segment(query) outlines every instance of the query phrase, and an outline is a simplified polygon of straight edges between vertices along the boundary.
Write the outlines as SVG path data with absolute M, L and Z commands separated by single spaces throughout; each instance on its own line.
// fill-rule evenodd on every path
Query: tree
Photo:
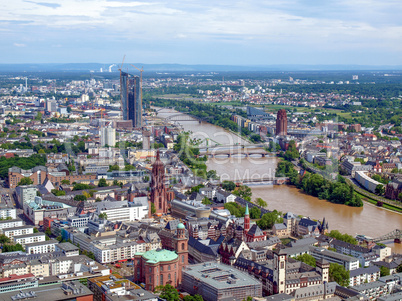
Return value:
M 74 197 L 74 201 L 86 201 L 87 199 L 87 197 L 83 195 L 77 195 Z
M 233 191 L 236 187 L 236 184 L 234 182 L 230 181 L 224 181 L 222 184 L 222 188 L 225 190 L 229 191 Z
M 249 212 L 250 212 L 250 218 L 253 219 L 259 219 L 261 216 L 261 209 L 257 207 L 252 207 Z
M 178 291 L 172 285 L 168 284 L 164 285 L 166 286 L 158 286 L 155 288 L 155 292 L 160 292 L 160 296 L 158 296 L 162 299 L 164 299 L 167 301 L 179 301 L 180 299 Z
M 209 170 L 209 172 L 208 170 L 206 174 L 207 178 L 207 179 L 211 179 L 215 180 L 219 178 L 217 175 L 217 174 L 216 170 Z
M 335 239 L 343 241 L 354 245 L 357 245 L 357 240 L 352 236 L 347 234 L 343 234 L 341 233 L 337 230 L 332 230 L 327 234 L 325 235 L 329 236 L 335 238 Z
M 104 211 L 104 213 L 100 213 L 98 216 L 100 220 L 101 219 L 107 220 L 107 215 Z
M 246 186 L 247 185 L 243 185 L 237 188 L 237 189 L 233 191 L 233 194 L 238 196 L 242 198 L 247 201 L 251 201 L 252 192 L 250 187 Z
M 47 229 L 46 227 L 45 233 L 48 237 L 52 236 L 51 228 L 49 226 Z
M 383 195 L 385 193 L 385 189 L 383 185 L 382 184 L 378 184 L 375 189 L 375 193 L 379 195 Z
M 10 238 L 3 234 L 1 234 L 0 237 L 0 242 L 1 244 L 8 243 L 10 242 Z
M 53 194 L 56 196 L 62 196 L 66 195 L 66 192 L 64 190 L 52 189 L 51 192 Z
M 151 203 L 151 214 L 155 214 L 156 213 L 156 209 L 154 203 Z
M 107 187 L 108 185 L 106 179 L 102 178 L 101 178 L 98 183 L 98 187 Z
M 307 254 L 304 254 L 297 256 L 295 259 L 299 261 L 301 261 L 313 267 L 317 266 L 316 265 L 316 261 L 315 258 L 311 255 Z
M 38 233 L 39 231 L 36 227 L 33 229 L 33 233 Z
M 113 182 L 113 186 L 118 186 L 119 184 L 118 180 L 116 179 L 114 179 Z
M 25 185 L 29 185 L 33 184 L 33 180 L 28 177 L 24 177 L 18 182 L 17 186 Z
M 197 294 L 193 296 L 189 295 L 185 296 L 183 300 L 186 301 L 203 301 L 203 297 L 201 295 Z
M 205 197 L 204 198 L 202 201 L 202 204 L 207 205 L 213 204 L 212 203 L 212 202 L 209 198 Z
M 272 229 L 273 225 L 276 223 L 281 223 L 283 222 L 282 213 L 275 210 L 271 212 L 269 212 L 264 214 L 261 219 L 256 222 L 257 225 L 263 230 L 268 229 Z
M 40 121 L 42 118 L 42 113 L 41 112 L 37 112 L 37 114 L 35 118 L 35 120 Z
M 402 263 L 400 264 L 399 265 L 396 270 L 396 273 L 402 273 Z
M 261 198 L 256 198 L 255 202 L 258 206 L 263 207 L 267 207 L 267 203 Z
M 349 277 L 350 279 L 349 271 L 348 271 L 342 266 L 338 264 L 334 263 L 330 263 L 329 274 L 329 280 L 337 282 L 338 284 L 345 287 L 349 285 Z
M 381 277 L 390 275 L 390 269 L 384 266 L 381 266 L 380 269 L 380 275 Z
M 70 185 L 70 180 L 62 180 L 61 183 L 63 185 Z

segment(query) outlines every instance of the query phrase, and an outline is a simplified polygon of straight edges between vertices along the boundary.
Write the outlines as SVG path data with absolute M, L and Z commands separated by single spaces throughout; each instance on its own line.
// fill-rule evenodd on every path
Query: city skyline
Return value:
M 5 3 L 0 15 L 0 30 L 2 57 L 0 63 L 46 63 L 119 62 L 125 53 L 129 60 L 151 64 L 163 63 L 237 65 L 314 64 L 402 65 L 400 32 L 402 32 L 402 22 L 399 17 L 402 12 L 402 7 L 394 0 L 379 2 L 370 0 L 350 1 L 338 1 L 334 3 L 308 3 L 296 0 L 258 2 L 249 0 L 245 3 L 224 1 L 218 3 L 193 1 L 158 2 L 154 1 L 141 2 L 88 0 L 84 2 L 48 0 L 44 2 L 18 0 Z

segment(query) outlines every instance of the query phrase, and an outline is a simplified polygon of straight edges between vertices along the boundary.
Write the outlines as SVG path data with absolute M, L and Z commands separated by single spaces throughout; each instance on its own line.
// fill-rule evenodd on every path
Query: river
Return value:
M 362 234 L 372 237 L 377 237 L 388 233 L 396 229 L 402 229 L 402 214 L 382 209 L 365 202 L 363 207 L 357 208 L 328 202 L 305 194 L 294 186 L 282 185 L 249 185 L 253 193 L 253 199 L 260 197 L 266 201 L 270 210 L 276 209 L 285 213 L 290 211 L 298 215 L 308 216 L 312 218 L 321 220 L 325 217 L 330 229 L 336 229 L 343 233 L 347 233 L 351 235 Z M 230 157 L 217 155 L 213 158 L 209 158 L 207 162 L 208 169 L 216 170 L 222 180 L 228 179 L 232 180 L 252 177 L 273 176 L 279 158 L 273 157 L 262 158 L 258 156 L 245 158 L 239 155 Z M 248 144 L 250 143 L 233 133 L 206 122 L 190 121 L 179 121 L 184 131 L 193 131 L 193 137 L 205 141 L 204 146 L 208 142 L 208 146 L 223 145 Z M 158 117 L 166 117 L 178 114 L 178 112 L 170 109 L 164 109 L 158 112 Z M 385 243 L 391 247 L 394 252 L 402 253 L 402 244 L 395 244 L 391 241 Z

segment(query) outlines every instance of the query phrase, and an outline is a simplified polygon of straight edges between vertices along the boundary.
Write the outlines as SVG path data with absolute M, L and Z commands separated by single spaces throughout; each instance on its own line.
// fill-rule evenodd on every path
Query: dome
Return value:
M 180 222 L 177 226 L 177 229 L 185 229 L 185 226 L 181 223 Z

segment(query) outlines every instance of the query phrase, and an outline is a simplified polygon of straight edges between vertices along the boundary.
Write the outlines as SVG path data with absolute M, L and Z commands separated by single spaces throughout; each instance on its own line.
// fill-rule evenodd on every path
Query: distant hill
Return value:
M 175 64 L 148 64 L 134 63 L 133 65 L 139 67 L 143 66 L 147 72 L 205 72 L 255 71 L 309 71 L 354 70 L 402 70 L 402 66 L 390 66 L 384 65 L 380 66 L 360 65 L 285 65 L 226 65 L 197 65 Z M 73 63 L 59 64 L 55 63 L 53 64 L 0 64 L 0 72 L 57 72 L 88 72 L 90 71 L 99 72 L 102 67 L 103 72 L 108 72 L 108 67 L 113 64 L 89 63 Z M 134 68 L 127 63 L 123 65 L 123 69 L 129 68 L 130 70 Z M 119 62 L 112 69 L 113 73 L 118 71 Z

